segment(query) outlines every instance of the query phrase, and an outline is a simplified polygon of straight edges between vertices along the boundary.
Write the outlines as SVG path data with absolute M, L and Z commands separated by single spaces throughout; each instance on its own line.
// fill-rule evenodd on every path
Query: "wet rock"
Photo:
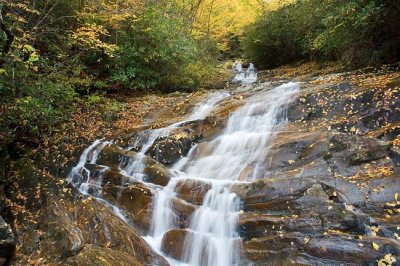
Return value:
M 153 195 L 150 189 L 143 184 L 138 183 L 120 187 L 112 186 L 104 188 L 103 197 L 109 201 L 125 210 L 130 220 L 135 226 L 136 230 L 144 235 L 147 234 L 150 228 L 153 214 Z M 189 218 L 195 210 L 195 206 L 184 201 L 178 198 L 172 198 L 170 205 L 176 216 L 181 227 L 188 226 L 188 222 Z
M 360 126 L 369 130 L 372 130 L 386 126 L 392 123 L 400 121 L 400 111 L 395 108 L 397 107 L 393 106 L 393 108 L 387 109 L 381 109 L 376 111 L 371 114 L 360 119 Z
M 128 163 L 129 159 L 133 159 L 135 158 L 137 153 L 133 151 L 131 151 L 125 150 L 115 145 L 111 144 L 110 145 L 106 145 L 101 151 L 97 160 L 96 164 L 100 165 L 104 165 L 109 167 L 113 169 L 113 170 L 117 170 L 121 167 L 123 163 Z
M 104 187 L 103 192 L 103 197 L 109 201 L 124 209 L 126 212 L 131 214 L 130 217 L 132 221 L 135 225 L 137 230 L 141 233 L 146 234 L 150 228 L 153 208 L 152 203 L 152 193 L 149 188 L 142 184 L 138 183 L 122 187 L 116 186 L 108 186 Z
M 101 165 L 105 165 L 111 168 L 112 171 L 117 172 L 128 167 L 129 164 L 138 159 L 136 152 L 124 150 L 114 145 L 107 145 L 101 152 L 97 163 Z M 143 161 L 144 165 L 144 181 L 163 186 L 167 185 L 170 179 L 171 174 L 170 170 L 150 157 L 146 156 Z M 126 178 L 121 178 L 124 180 Z
M 162 245 L 161 250 L 169 256 L 177 260 L 181 260 L 183 253 L 185 240 L 188 234 L 190 234 L 189 231 L 181 229 L 176 229 L 168 231 L 164 235 L 162 241 Z
M 54 259 L 66 258 L 78 254 L 84 246 L 84 238 L 82 232 L 75 222 L 73 217 L 62 203 L 57 199 L 54 198 L 49 200 L 49 204 L 43 212 L 47 214 L 42 217 L 44 236 L 45 241 L 41 244 L 42 248 L 52 255 Z
M 2 217 L 0 215 L 0 265 L 2 265 L 10 258 L 14 255 L 15 247 L 16 243 L 15 242 L 15 237 L 12 230 L 10 225 L 6 223 Z M 3 264 L 2 262 L 3 259 Z
M 112 250 L 121 252 L 132 257 L 132 262 L 136 262 L 142 265 L 165 265 L 159 262 L 165 261 L 151 250 L 148 244 L 138 234 L 135 230 L 124 221 L 123 221 L 101 202 L 90 198 L 89 198 L 75 205 L 76 224 L 81 230 L 85 243 L 89 243 L 104 248 L 108 251 Z M 85 252 L 85 250 L 81 250 L 80 255 Z
M 286 179 L 291 178 L 297 179 L 297 178 L 317 180 L 324 179 L 328 179 L 333 178 L 333 173 L 330 166 L 323 158 L 318 158 L 309 163 L 302 165 L 298 164 L 296 168 L 285 169 L 276 169 L 270 172 L 269 175 L 277 179 L 286 178 Z
M 244 215 L 240 215 L 239 228 L 239 232 L 242 237 L 247 240 L 254 238 L 271 234 L 271 235 L 278 231 L 285 231 L 311 233 L 321 232 L 323 229 L 323 225 L 321 220 L 318 214 L 305 215 L 301 217 L 297 215 L 290 216 L 282 215 L 283 216 L 277 215 L 254 213 L 245 213 Z
M 337 155 L 333 157 L 343 157 L 348 160 L 350 165 L 356 165 L 380 159 L 385 157 L 389 155 L 389 145 L 384 142 L 375 139 L 369 138 L 346 134 L 336 134 L 331 141 L 330 147 L 330 151 Z
M 128 183 L 130 179 L 129 177 L 124 175 L 119 172 L 114 171 L 110 169 L 107 170 L 103 172 L 98 172 L 97 174 L 102 180 L 102 186 L 108 186 L 112 185 L 119 186 Z
M 386 203 L 394 201 L 394 198 L 396 193 L 400 194 L 400 175 L 397 173 L 390 176 L 383 178 L 369 179 L 371 180 L 366 181 L 365 186 L 363 190 L 369 202 L 377 203 L 379 204 Z
M 145 173 L 144 181 L 147 182 L 162 186 L 166 186 L 169 182 L 170 180 L 171 174 L 170 170 L 163 165 L 152 160 L 147 160 L 147 164 L 144 169 L 144 175 Z
M 275 142 L 269 150 L 266 160 L 269 171 L 282 171 L 282 167 L 286 171 L 312 162 L 317 159 L 325 156 L 328 152 L 329 146 L 330 134 L 323 132 L 306 132 L 302 133 L 290 134 L 285 133 L 277 135 Z
M 357 215 L 351 211 L 347 210 L 344 205 L 332 202 L 329 196 L 320 184 L 314 184 L 300 195 L 294 195 L 284 198 L 278 198 L 268 202 L 245 205 L 245 211 L 249 211 L 240 215 L 239 227 L 241 236 L 247 239 L 269 235 L 277 235 L 283 232 L 297 232 L 313 234 L 318 232 L 321 233 L 327 230 L 338 230 L 362 234 L 366 233 L 364 225 L 368 222 L 365 217 Z
M 187 127 L 177 128 L 174 132 L 170 134 L 166 137 L 160 137 L 156 139 L 154 143 L 150 148 L 147 153 L 151 157 L 157 161 L 164 164 L 171 164 L 177 161 L 188 153 L 192 146 L 194 142 L 199 139 L 201 135 Z
M 337 203 L 338 202 L 349 204 L 362 205 L 366 199 L 364 194 L 356 184 L 352 183 L 345 179 L 341 178 L 316 178 L 317 181 L 324 187 L 325 191 L 329 191 L 330 199 L 334 199 Z M 332 196 L 335 191 L 336 196 Z
M 85 245 L 80 253 L 75 256 L 69 258 L 62 264 L 73 266 L 79 265 L 80 266 L 88 266 L 97 265 L 114 266 L 118 261 L 118 265 L 129 266 L 139 266 L 143 264 L 138 261 L 133 257 L 126 253 L 120 251 L 107 248 L 101 247 L 94 245 Z
M 171 207 L 177 216 L 180 228 L 185 228 L 189 226 L 189 222 L 190 218 L 196 209 L 197 206 L 188 203 L 178 198 L 173 198 L 171 203 Z
M 260 202 L 265 202 L 273 200 L 273 199 L 282 198 L 295 195 L 301 193 L 307 189 L 311 186 L 312 182 L 304 179 L 279 179 L 275 180 L 271 179 L 264 179 L 256 182 L 248 183 L 236 183 L 232 185 L 231 192 L 236 193 L 242 200 L 244 204 L 252 204 Z
M 203 201 L 205 195 L 211 187 L 212 186 L 208 183 L 201 181 L 190 179 L 185 179 L 187 180 L 182 180 L 178 181 L 175 190 L 176 194 L 177 192 L 177 197 L 178 197 L 190 203 L 198 205 L 201 205 Z
M 284 264 L 288 265 L 339 265 L 348 264 L 352 265 L 371 264 L 375 264 L 377 260 L 382 258 L 389 253 L 396 256 L 400 251 L 400 247 L 398 243 L 387 239 L 379 238 L 366 237 L 361 240 L 351 235 L 330 233 L 326 235 L 313 235 L 293 233 L 284 234 L 280 237 L 274 236 L 251 240 L 244 243 L 244 253 L 247 258 L 257 264 L 280 265 Z M 377 250 L 373 248 L 372 241 L 381 247 Z

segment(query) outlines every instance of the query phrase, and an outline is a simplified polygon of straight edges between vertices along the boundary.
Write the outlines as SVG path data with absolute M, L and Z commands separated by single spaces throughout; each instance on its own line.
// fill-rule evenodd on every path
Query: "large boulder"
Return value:
M 123 253 L 133 258 L 131 263 L 138 263 L 138 265 L 149 265 L 153 264 L 162 265 L 167 265 L 164 259 L 157 255 L 153 251 L 143 238 L 128 224 L 115 215 L 112 210 L 100 202 L 93 199 L 89 198 L 75 205 L 76 223 L 81 230 L 85 243 L 89 243 L 96 246 L 105 248 L 108 251 L 112 250 L 118 254 Z M 85 249 L 79 253 L 85 253 Z M 111 263 L 113 261 L 107 261 Z
M 125 186 L 105 186 L 103 189 L 103 197 L 110 202 L 123 209 L 127 214 L 135 226 L 137 230 L 141 233 L 146 234 L 150 228 L 151 224 L 151 220 L 153 211 L 153 204 L 152 193 L 150 189 L 143 184 L 138 183 Z
M 58 198 L 54 197 L 49 199 L 48 206 L 41 211 L 46 214 L 41 216 L 42 220 L 41 222 L 44 234 L 45 235 L 41 238 L 46 240 L 41 243 L 41 247 L 46 253 L 51 254 L 53 260 L 60 260 L 78 254 L 84 246 L 85 242 L 82 231 L 75 222 L 74 215 L 69 212 L 67 206 Z
M 187 154 L 191 148 L 194 142 L 199 139 L 201 135 L 187 127 L 180 127 L 176 129 L 171 133 L 167 136 L 157 138 L 153 144 L 147 152 L 148 155 L 157 161 L 165 165 L 169 165 L 177 161 Z

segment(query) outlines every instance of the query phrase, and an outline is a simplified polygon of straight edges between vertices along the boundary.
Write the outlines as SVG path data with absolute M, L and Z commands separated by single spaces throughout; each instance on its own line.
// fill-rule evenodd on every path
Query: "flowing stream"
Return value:
M 250 63 L 249 67 L 246 69 L 244 69 L 241 63 L 237 62 L 233 65 L 233 70 L 235 74 L 235 76 L 232 81 L 236 83 L 240 83 L 244 85 L 248 84 L 252 84 L 256 82 L 258 77 L 258 76 L 257 72 L 253 63 Z
M 179 228 L 178 217 L 171 206 L 172 202 L 176 197 L 176 187 L 179 181 L 190 181 L 207 183 L 210 188 L 205 195 L 203 202 L 191 216 L 187 230 L 187 235 L 180 260 L 168 259 L 172 265 L 196 265 L 221 266 L 236 265 L 240 263 L 241 240 L 237 231 L 237 224 L 241 206 L 240 199 L 236 194 L 231 192 L 231 186 L 236 182 L 245 182 L 264 177 L 267 170 L 265 160 L 270 145 L 276 134 L 286 122 L 286 111 L 288 104 L 295 99 L 300 88 L 299 83 L 289 83 L 270 89 L 262 89 L 244 100 L 246 104 L 230 114 L 226 127 L 220 135 L 207 142 L 203 142 L 192 147 L 187 156 L 182 158 L 171 167 L 173 176 L 165 187 L 149 184 L 153 191 L 153 203 L 154 209 L 149 234 L 143 237 L 154 250 L 162 254 L 162 241 L 165 233 L 175 228 Z M 212 93 L 207 100 L 197 105 L 188 119 L 171 125 L 165 128 L 153 130 L 148 133 L 147 138 L 137 155 L 121 168 L 120 172 L 134 181 L 144 182 L 144 172 L 146 153 L 159 137 L 166 136 L 179 126 L 189 121 L 204 119 L 220 102 L 232 96 L 226 92 Z M 90 186 L 101 187 L 101 180 L 92 180 L 90 172 L 84 165 L 88 163 L 95 164 L 98 156 L 102 148 L 111 143 L 98 140 L 89 147 L 82 155 L 77 165 L 70 173 L 69 180 L 85 194 L 91 193 Z M 126 220 L 121 210 L 113 206 L 114 209 L 122 219 Z M 101 189 L 91 194 L 101 199 Z M 252 75 L 252 71 L 251 67 L 246 71 Z

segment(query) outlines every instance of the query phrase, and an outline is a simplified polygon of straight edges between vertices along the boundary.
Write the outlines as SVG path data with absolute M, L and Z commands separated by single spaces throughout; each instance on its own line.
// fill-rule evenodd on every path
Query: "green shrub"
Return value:
M 23 89 L 23 96 L 17 98 L 12 102 L 8 103 L 5 116 L 9 128 L 12 132 L 21 133 L 26 133 L 39 136 L 44 133 L 51 131 L 51 128 L 59 123 L 67 120 L 69 114 L 74 108 L 75 91 L 71 87 L 59 84 L 49 83 L 39 83 Z
M 209 67 L 213 61 L 207 54 L 207 51 L 200 46 L 182 27 L 179 20 L 162 15 L 155 9 L 150 9 L 138 20 L 132 23 L 124 32 L 120 38 L 121 44 L 116 57 L 116 63 L 112 71 L 112 76 L 113 80 L 122 84 L 126 87 L 137 89 L 150 89 L 159 88 L 169 91 L 179 89 L 188 89 L 198 86 L 202 78 L 204 78 L 204 71 L 192 71 Z
M 354 0 L 348 1 L 310 0 L 303 0 L 274 11 L 265 12 L 254 24 L 249 27 L 243 41 L 245 53 L 249 59 L 255 61 L 260 67 L 272 67 L 292 62 L 299 59 L 336 60 L 340 59 L 350 67 L 355 67 L 381 63 L 392 63 L 400 59 L 400 38 L 399 31 L 394 29 L 398 26 L 398 18 L 400 14 L 399 1 Z

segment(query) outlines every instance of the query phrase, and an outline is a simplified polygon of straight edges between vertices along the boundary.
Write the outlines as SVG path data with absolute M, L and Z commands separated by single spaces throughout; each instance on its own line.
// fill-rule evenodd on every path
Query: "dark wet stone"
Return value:
M 110 171 L 105 173 L 106 177 L 120 176 L 122 182 L 118 184 L 123 184 L 130 179 L 128 177 L 118 174 L 119 171 L 128 167 L 128 165 L 138 158 L 136 152 L 124 150 L 114 145 L 107 145 L 101 152 L 97 163 L 101 165 L 105 165 L 111 168 L 111 173 Z M 163 186 L 167 185 L 170 179 L 171 173 L 169 169 L 155 160 L 147 156 L 146 156 L 143 162 L 145 166 L 143 173 L 145 174 L 144 181 Z M 107 181 L 112 181 L 109 177 Z
M 252 204 L 260 202 L 265 202 L 273 200 L 278 198 L 282 198 L 295 195 L 301 193 L 311 186 L 312 182 L 302 179 L 278 179 L 274 180 L 270 179 L 266 179 L 255 182 L 249 183 L 236 183 L 232 185 L 231 191 L 237 194 L 242 200 L 244 204 Z
M 6 223 L 2 217 L 0 215 L 0 259 L 2 258 L 5 261 L 10 258 L 14 255 L 15 247 L 16 246 L 15 237 L 10 225 Z M 0 265 L 1 265 L 1 261 L 0 260 Z
M 279 237 L 273 236 L 250 240 L 244 243 L 244 253 L 249 260 L 259 265 L 281 265 L 281 263 L 288 265 L 352 265 L 371 264 L 375 265 L 376 261 L 382 258 L 389 253 L 395 255 L 400 254 L 400 247 L 398 243 L 387 239 L 366 237 L 361 240 L 351 235 L 343 234 L 330 234 L 325 235 L 317 234 L 312 235 L 296 233 L 285 233 Z M 372 241 L 380 246 L 379 250 L 375 250 L 372 245 Z
M 171 164 L 177 161 L 188 153 L 194 143 L 194 141 L 198 140 L 201 136 L 192 130 L 188 128 L 178 128 L 171 134 L 165 137 L 158 137 L 152 146 L 148 151 L 147 154 L 154 159 L 159 162 L 165 164 Z
M 181 260 L 183 255 L 185 239 L 189 233 L 187 230 L 177 229 L 173 230 L 171 230 L 165 233 L 162 240 L 162 245 L 161 250 L 169 256 L 177 260 Z
M 208 183 L 201 181 L 186 179 L 188 180 L 184 180 L 178 181 L 175 190 L 176 194 L 177 192 L 177 197 L 178 197 L 190 203 L 200 205 L 203 203 L 204 196 L 205 196 L 209 189 L 211 189 L 211 185 Z
M 103 190 L 103 197 L 107 200 L 116 205 L 120 207 L 128 213 L 132 223 L 134 224 L 137 230 L 141 233 L 146 234 L 150 228 L 153 209 L 153 204 L 152 193 L 149 188 L 148 188 L 142 184 L 138 183 L 122 187 L 118 186 L 106 186 Z

